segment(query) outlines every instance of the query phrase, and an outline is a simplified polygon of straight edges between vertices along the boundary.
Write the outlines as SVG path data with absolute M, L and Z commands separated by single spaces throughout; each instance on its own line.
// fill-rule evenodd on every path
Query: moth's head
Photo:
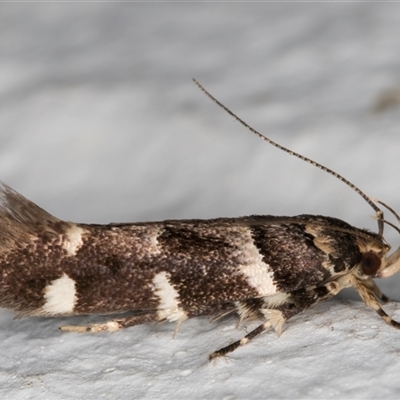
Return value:
M 390 250 L 390 246 L 380 235 L 367 231 L 363 231 L 358 238 L 358 244 L 361 254 L 361 258 L 357 266 L 354 271 L 359 278 L 364 279 L 374 278 L 387 268 L 387 264 L 388 260 L 386 255 Z
M 358 276 L 363 277 L 373 278 L 377 276 L 377 274 L 381 272 L 386 269 L 386 257 L 372 250 L 363 253 L 361 260 L 358 266 Z

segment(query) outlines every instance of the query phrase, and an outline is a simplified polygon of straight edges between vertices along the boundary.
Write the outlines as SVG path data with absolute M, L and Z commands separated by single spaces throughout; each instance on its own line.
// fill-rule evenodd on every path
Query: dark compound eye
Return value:
M 381 265 L 381 259 L 377 254 L 372 251 L 371 251 L 364 253 L 362 256 L 361 264 L 362 272 L 366 275 L 375 275 L 376 273 L 379 269 Z

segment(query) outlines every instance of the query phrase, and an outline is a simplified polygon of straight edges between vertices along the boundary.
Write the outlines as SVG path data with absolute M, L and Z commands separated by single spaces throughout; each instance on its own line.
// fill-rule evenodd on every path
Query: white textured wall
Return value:
M 262 143 L 215 106 L 190 82 L 193 76 L 253 126 L 283 144 L 330 167 L 360 186 L 366 192 L 400 209 L 399 172 L 400 168 L 399 105 L 375 114 L 374 106 L 383 92 L 400 87 L 400 5 L 391 3 L 203 3 L 69 3 L 4 4 L 0 4 L 0 179 L 60 218 L 83 222 L 104 222 L 269 214 L 291 215 L 313 213 L 339 217 L 357 226 L 376 230 L 368 205 L 342 183 Z M 13 320 L 12 314 L 0 312 L 0 396 L 4 399 L 56 399 L 209 398 L 230 399 L 253 398 L 397 398 L 400 390 L 400 332 L 388 326 L 361 303 L 342 299 L 325 303 L 290 321 L 279 341 L 273 333 L 265 334 L 231 355 L 228 362 L 206 363 L 208 353 L 245 334 L 244 328 L 236 332 L 234 318 L 211 325 L 203 318 L 186 322 L 172 341 L 173 325 L 135 327 L 115 334 L 79 335 L 58 332 L 62 320 Z M 390 296 L 400 301 L 399 277 L 380 284 Z M 400 320 L 400 309 L 395 303 L 386 308 Z M 395 247 L 400 239 L 388 229 L 387 238 Z

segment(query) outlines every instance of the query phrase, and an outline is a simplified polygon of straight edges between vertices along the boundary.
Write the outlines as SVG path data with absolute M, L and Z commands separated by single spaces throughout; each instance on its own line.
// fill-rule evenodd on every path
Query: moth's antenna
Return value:
M 380 204 L 391 212 L 400 224 L 400 215 L 391 207 L 385 203 L 379 200 L 380 199 L 371 198 L 371 200 L 375 202 Z
M 275 142 L 262 134 L 253 128 L 244 121 L 219 101 L 206 90 L 197 80 L 193 79 L 194 83 L 211 99 L 218 105 L 239 122 L 253 133 L 268 143 L 285 152 L 317 167 L 335 177 L 347 185 L 362 197 L 375 211 L 378 224 L 379 235 L 383 237 L 384 219 L 384 215 L 382 210 L 363 192 L 356 186 L 341 175 L 319 163 L 307 157 L 293 151 Z

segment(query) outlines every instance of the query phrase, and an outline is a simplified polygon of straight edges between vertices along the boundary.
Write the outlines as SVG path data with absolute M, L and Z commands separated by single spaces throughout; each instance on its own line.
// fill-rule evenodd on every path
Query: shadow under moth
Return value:
M 18 316 L 35 316 L 50 317 L 99 314 L 113 314 L 117 317 L 106 322 L 84 326 L 62 326 L 60 330 L 72 332 L 90 332 L 115 331 L 138 324 L 167 321 L 176 323 L 175 334 L 185 319 L 198 316 L 212 316 L 216 318 L 232 313 L 238 313 L 240 323 L 251 318 L 261 319 L 261 324 L 241 339 L 212 353 L 210 359 L 225 355 L 246 343 L 262 332 L 272 328 L 280 335 L 285 321 L 319 302 L 330 298 L 346 287 L 353 287 L 367 306 L 375 310 L 384 321 L 399 329 L 400 324 L 389 317 L 379 304 L 389 301 L 374 283 L 373 278 L 389 277 L 400 270 L 400 247 L 388 257 L 390 246 L 383 237 L 383 226 L 387 224 L 400 231 L 393 223 L 386 221 L 378 203 L 386 208 L 399 220 L 399 216 L 382 202 L 370 198 L 349 181 L 333 171 L 276 143 L 253 129 L 218 101 L 195 81 L 204 93 L 252 132 L 270 144 L 319 168 L 336 177 L 356 191 L 375 211 L 378 224 L 378 234 L 357 228 L 339 219 L 317 215 L 279 216 L 268 215 L 204 220 L 168 220 L 159 222 L 98 225 L 67 222 L 57 219 L 4 184 L 0 184 L 0 307 L 16 312 Z

